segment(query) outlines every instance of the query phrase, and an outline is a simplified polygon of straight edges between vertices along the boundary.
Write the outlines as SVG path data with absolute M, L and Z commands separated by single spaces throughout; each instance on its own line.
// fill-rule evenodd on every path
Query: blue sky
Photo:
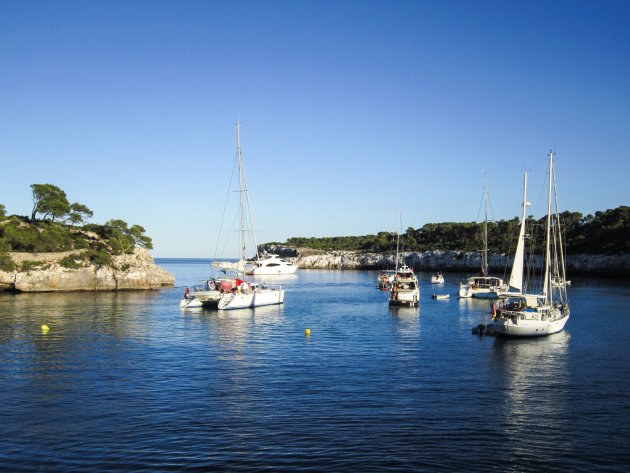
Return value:
M 548 150 L 555 149 L 560 208 L 585 214 L 629 204 L 630 150 L 630 1 L 430 1 L 269 1 L 265 2 L 215 1 L 0 2 L 0 157 L 2 164 L 0 200 L 10 214 L 31 214 L 31 183 L 52 183 L 65 190 L 69 199 L 91 207 L 96 224 L 116 217 L 145 227 L 158 257 L 214 257 L 236 146 L 235 121 L 240 120 L 242 148 L 259 241 L 283 241 L 292 236 L 358 235 L 396 230 L 399 207 L 404 229 L 431 222 L 480 220 L 484 170 L 487 174 L 492 218 L 507 219 L 519 215 L 523 170 L 530 172 L 531 213 L 544 215 L 544 183 Z M 228 243 L 222 256 L 237 255 L 237 244 Z

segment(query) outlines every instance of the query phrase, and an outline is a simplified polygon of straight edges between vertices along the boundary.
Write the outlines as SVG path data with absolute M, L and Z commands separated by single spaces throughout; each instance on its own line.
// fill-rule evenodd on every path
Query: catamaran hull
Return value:
M 206 307 L 216 308 L 219 301 L 222 295 L 220 291 L 216 290 L 209 290 L 207 291 L 195 291 L 190 293 L 180 301 L 180 308 L 185 308 L 183 309 Z
M 515 322 L 511 319 L 507 318 L 499 318 L 494 321 L 494 328 L 499 335 L 519 337 L 533 337 L 544 336 L 562 331 L 570 315 L 566 316 L 555 320 L 534 320 L 520 319 Z
M 495 299 L 499 297 L 499 293 L 495 290 L 483 289 L 477 289 L 479 290 L 472 289 L 472 293 L 471 296 L 476 298 L 487 299 Z
M 218 305 L 218 309 L 223 310 L 231 310 L 249 308 L 270 305 L 282 304 L 284 301 L 284 289 L 279 289 L 277 290 L 265 290 L 260 292 L 233 294 L 231 293 L 223 295 L 219 301 Z

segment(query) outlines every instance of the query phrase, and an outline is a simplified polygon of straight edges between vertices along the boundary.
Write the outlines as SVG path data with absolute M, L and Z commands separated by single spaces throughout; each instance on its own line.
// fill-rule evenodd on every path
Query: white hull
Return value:
M 210 290 L 206 291 L 194 291 L 190 293 L 186 296 L 180 301 L 180 307 L 183 308 L 214 307 L 216 307 L 221 296 L 221 292 L 217 290 Z
M 471 288 L 472 296 L 472 297 L 484 299 L 495 299 L 499 297 L 500 293 L 501 292 L 497 290 L 485 289 L 484 288 L 476 289 Z
M 396 298 L 390 298 L 390 305 L 398 305 L 417 306 L 419 298 L 419 290 L 413 291 L 398 291 Z
M 193 298 L 183 298 L 180 302 L 180 308 L 186 309 L 191 308 L 199 308 L 203 307 L 203 305 L 201 301 Z
M 278 255 L 272 254 L 263 257 L 257 260 L 250 260 L 252 265 L 247 267 L 245 270 L 246 274 L 257 275 L 286 275 L 295 273 L 298 269 L 296 265 L 291 262 L 281 259 Z
M 255 275 L 255 276 L 262 275 L 283 275 L 294 274 L 297 270 L 297 266 L 276 266 L 274 267 L 261 267 L 255 268 L 251 270 L 246 271 L 246 274 Z
M 249 293 L 227 293 L 222 296 L 218 303 L 218 309 L 223 310 L 230 310 L 280 304 L 284 302 L 284 289 L 265 289 Z
M 431 278 L 431 283 L 434 284 L 443 284 L 444 282 L 444 277 L 440 275 L 438 276 L 433 275 Z
M 513 317 L 505 316 L 497 317 L 494 321 L 494 328 L 498 334 L 507 336 L 524 337 L 531 337 L 544 336 L 562 331 L 569 318 L 569 313 L 563 314 L 557 309 L 548 316 L 537 313 L 533 313 L 529 314 L 526 312 L 519 313 L 519 317 Z

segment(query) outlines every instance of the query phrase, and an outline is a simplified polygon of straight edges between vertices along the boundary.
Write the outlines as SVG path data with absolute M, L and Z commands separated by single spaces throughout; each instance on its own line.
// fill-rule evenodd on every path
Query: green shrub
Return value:
M 81 261 L 84 260 L 83 254 L 79 254 L 77 255 L 69 255 L 60 260 L 59 263 L 61 266 L 72 269 L 76 269 L 84 266 Z
M 41 269 L 45 265 L 45 261 L 23 261 L 20 266 L 21 271 L 28 271 L 34 269 Z
M 111 266 L 112 263 L 111 256 L 105 249 L 97 249 L 89 248 L 85 252 L 81 254 L 86 256 L 84 257 L 92 264 L 100 266 Z
M 15 270 L 16 266 L 10 255 L 6 253 L 0 253 L 0 270 L 7 271 L 13 271 Z

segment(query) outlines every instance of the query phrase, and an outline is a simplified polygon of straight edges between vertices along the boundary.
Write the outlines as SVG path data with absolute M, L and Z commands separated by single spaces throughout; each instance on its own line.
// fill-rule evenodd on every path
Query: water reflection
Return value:
M 567 365 L 570 337 L 569 333 L 564 332 L 533 339 L 495 339 L 490 360 L 490 369 L 497 384 L 495 391 L 496 399 L 496 415 L 501 419 L 506 441 L 499 447 L 505 458 L 516 458 L 530 455 L 535 451 L 542 461 L 553 461 L 556 449 L 561 447 L 549 441 L 554 432 L 566 432 L 570 427 L 567 422 L 569 406 L 569 392 L 570 378 Z

